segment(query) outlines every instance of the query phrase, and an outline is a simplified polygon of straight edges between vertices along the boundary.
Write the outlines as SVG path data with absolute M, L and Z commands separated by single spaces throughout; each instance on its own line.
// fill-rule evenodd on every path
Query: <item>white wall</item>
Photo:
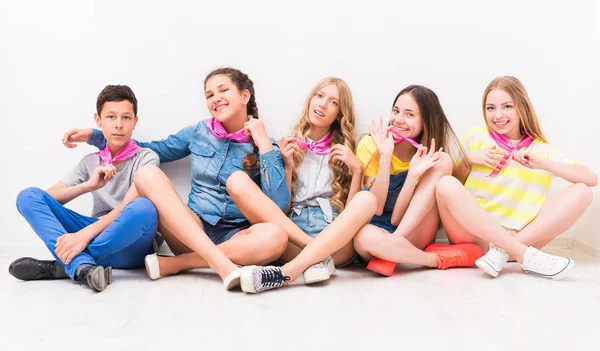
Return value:
M 600 170 L 595 141 L 599 125 L 600 4 L 593 1 L 495 1 L 300 1 L 292 3 L 281 1 L 222 1 L 202 2 L 180 1 L 159 2 L 99 1 L 54 1 L 0 2 L 0 115 L 4 137 L 0 139 L 3 184 L 0 188 L 0 226 L 1 251 L 20 246 L 42 246 L 15 209 L 14 200 L 20 189 L 30 186 L 49 187 L 67 173 L 83 155 L 94 150 L 86 145 L 69 151 L 59 143 L 63 132 L 70 127 L 92 127 L 96 95 L 106 84 L 129 84 L 138 96 L 140 121 L 135 136 L 141 140 L 158 139 L 209 116 L 203 100 L 202 83 L 206 74 L 214 68 L 229 65 L 240 68 L 254 79 L 261 118 L 267 121 L 270 136 L 278 137 L 289 131 L 310 88 L 323 76 L 332 75 L 344 78 L 351 87 L 358 113 L 358 133 L 364 133 L 371 118 L 388 114 L 394 95 L 408 84 L 422 84 L 436 91 L 457 133 L 462 135 L 470 125 L 482 123 L 480 104 L 482 92 L 489 81 L 499 75 L 513 75 L 522 80 L 530 94 L 550 141 L 596 171 Z M 186 160 L 164 167 L 173 178 L 182 196 L 186 196 L 189 166 Z M 595 215 L 577 226 L 578 235 L 599 245 Z M 71 208 L 86 212 L 90 210 L 90 197 L 73 202 Z

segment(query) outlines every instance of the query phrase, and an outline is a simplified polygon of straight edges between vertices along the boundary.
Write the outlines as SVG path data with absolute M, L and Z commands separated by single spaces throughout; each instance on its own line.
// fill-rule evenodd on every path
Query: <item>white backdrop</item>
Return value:
M 0 252 L 26 247 L 41 248 L 41 243 L 15 209 L 15 199 L 20 189 L 30 186 L 48 188 L 68 172 L 82 156 L 95 150 L 85 145 L 69 151 L 60 142 L 63 132 L 71 127 L 92 127 L 96 96 L 106 84 L 129 84 L 138 97 L 140 120 L 134 136 L 141 140 L 159 139 L 209 115 L 203 97 L 203 77 L 213 69 L 223 66 L 238 67 L 254 79 L 261 118 L 267 121 L 268 133 L 276 138 L 289 131 L 300 112 L 307 93 L 318 80 L 329 75 L 343 77 L 351 87 L 358 115 L 358 134 L 365 132 L 367 123 L 379 115 L 387 116 L 396 93 L 409 84 L 422 84 L 436 91 L 459 137 L 471 126 L 482 123 L 481 96 L 486 85 L 497 75 L 515 75 L 525 84 L 551 143 L 598 172 L 600 168 L 596 139 L 599 125 L 600 6 L 597 1 L 464 1 L 305 1 L 168 1 L 74 1 L 1 1 L 0 6 L 0 103 L 2 163 Z M 184 198 L 188 193 L 189 161 L 184 160 L 163 166 Z M 598 200 L 577 228 L 577 234 L 600 246 L 595 229 L 598 225 Z M 87 196 L 70 204 L 72 209 L 89 213 L 91 197 Z

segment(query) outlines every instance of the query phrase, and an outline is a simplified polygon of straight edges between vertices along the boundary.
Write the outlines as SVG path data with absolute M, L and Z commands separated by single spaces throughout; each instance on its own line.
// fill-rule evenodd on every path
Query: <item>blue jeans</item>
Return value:
M 72 259 L 70 263 L 66 265 L 62 263 L 55 253 L 56 240 L 61 236 L 67 233 L 76 233 L 99 219 L 81 215 L 65 207 L 46 192 L 38 188 L 27 188 L 19 193 L 17 197 L 17 208 L 59 263 L 64 266 L 67 275 L 73 279 L 78 266 L 82 264 L 88 264 L 104 266 L 111 266 L 115 268 L 134 268 L 143 267 L 145 256 L 153 251 L 153 240 L 156 233 L 158 221 L 155 207 L 147 198 L 138 198 L 127 204 L 120 214 L 106 229 L 93 239 L 83 251 Z

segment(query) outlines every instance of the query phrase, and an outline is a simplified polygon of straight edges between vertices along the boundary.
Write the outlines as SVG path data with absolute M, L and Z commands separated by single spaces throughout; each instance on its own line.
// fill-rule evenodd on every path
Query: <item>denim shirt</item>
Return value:
M 240 170 L 246 172 L 265 194 L 275 202 L 282 211 L 286 209 L 290 200 L 290 195 L 286 180 L 283 163 L 279 149 L 275 141 L 271 139 L 274 149 L 264 154 L 259 154 L 260 170 L 256 166 L 248 172 L 243 168 L 242 163 L 247 154 L 254 151 L 253 145 L 249 143 L 239 143 L 226 138 L 217 139 L 208 128 L 205 120 L 189 126 L 161 141 L 143 142 L 135 141 L 139 146 L 150 149 L 157 153 L 162 163 L 178 160 L 191 154 L 191 190 L 188 200 L 188 207 L 201 218 L 212 225 L 216 225 L 218 221 L 222 219 L 229 222 L 240 223 L 246 219 L 230 196 L 226 188 L 226 181 L 232 173 Z M 95 129 L 88 143 L 101 149 L 105 147 L 106 141 L 101 131 Z

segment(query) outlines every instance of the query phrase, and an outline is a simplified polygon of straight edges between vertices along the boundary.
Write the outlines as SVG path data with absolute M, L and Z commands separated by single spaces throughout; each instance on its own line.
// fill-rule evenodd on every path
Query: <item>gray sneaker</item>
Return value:
M 282 285 L 290 280 L 290 276 L 285 276 L 282 268 L 274 266 L 246 266 L 241 269 L 241 274 L 240 281 L 242 290 L 247 293 L 259 293 L 264 291 L 281 287 Z
M 311 284 L 323 281 L 330 279 L 330 277 L 335 271 L 335 266 L 332 258 L 329 256 L 322 261 L 316 263 L 311 266 L 304 271 L 302 275 L 304 280 L 305 284 Z

